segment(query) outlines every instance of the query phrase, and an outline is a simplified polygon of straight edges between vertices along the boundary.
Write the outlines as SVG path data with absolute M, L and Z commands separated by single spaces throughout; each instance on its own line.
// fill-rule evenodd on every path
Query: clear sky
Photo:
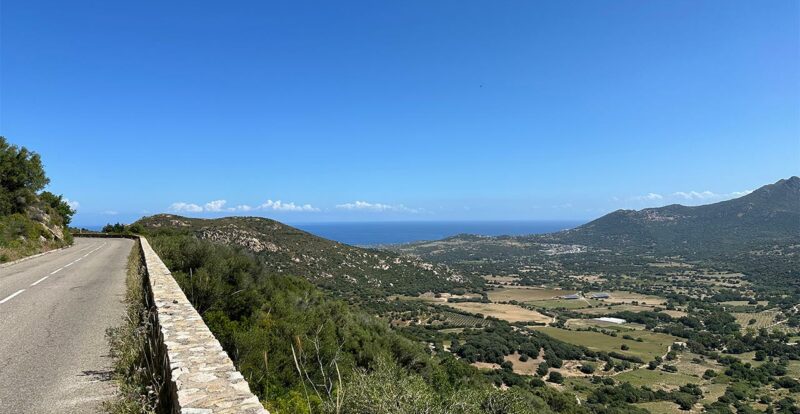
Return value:
M 263 215 L 289 222 L 356 220 L 586 219 L 620 208 L 636 208 L 673 203 L 699 204 L 728 198 L 800 172 L 800 13 L 798 1 L 412 1 L 67 1 L 3 0 L 2 7 L 0 134 L 42 154 L 53 190 L 80 204 L 75 224 L 90 225 L 133 220 L 144 214 L 171 211 L 200 216 L 231 214 Z

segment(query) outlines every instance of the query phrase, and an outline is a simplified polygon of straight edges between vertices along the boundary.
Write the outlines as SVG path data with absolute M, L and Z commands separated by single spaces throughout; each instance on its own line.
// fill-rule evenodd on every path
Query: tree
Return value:
M 76 212 L 61 195 L 56 195 L 48 191 L 44 191 L 39 196 L 40 200 L 46 205 L 55 210 L 62 219 L 62 224 L 67 227 L 70 224 L 72 217 Z
M 548 381 L 556 384 L 560 384 L 563 383 L 564 379 L 562 374 L 556 371 L 551 371 L 548 377 Z
M 542 362 L 538 365 L 536 373 L 540 376 L 543 376 L 547 374 L 549 370 L 549 364 L 546 362 Z
M 36 193 L 44 188 L 49 182 L 44 171 L 39 154 L 30 151 L 26 148 L 10 144 L 5 137 L 0 136 L 0 215 L 6 215 L 21 212 L 35 199 Z

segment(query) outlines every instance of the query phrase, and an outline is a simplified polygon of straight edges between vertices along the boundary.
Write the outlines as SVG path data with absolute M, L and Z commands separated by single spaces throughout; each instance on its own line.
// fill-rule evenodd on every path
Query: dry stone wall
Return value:
M 155 339 L 164 355 L 172 400 L 172 412 L 184 414 L 225 414 L 229 413 L 270 414 L 251 391 L 247 382 L 237 370 L 230 359 L 189 301 L 167 268 L 143 236 L 140 243 L 147 271 L 148 296 L 153 305 L 157 324 L 155 331 L 159 337 Z

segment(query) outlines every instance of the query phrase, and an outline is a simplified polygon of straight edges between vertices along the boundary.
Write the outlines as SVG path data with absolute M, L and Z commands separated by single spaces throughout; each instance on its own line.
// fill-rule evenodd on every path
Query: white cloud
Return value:
M 753 190 L 737 191 L 725 194 L 721 194 L 706 190 L 701 192 L 695 191 L 691 191 L 685 192 L 681 191 L 673 193 L 673 196 L 687 200 L 704 200 L 727 199 L 740 197 L 749 194 Z
M 195 213 L 203 211 L 203 207 L 196 204 L 190 203 L 181 202 L 177 202 L 172 204 L 168 209 L 175 212 L 190 212 Z
M 304 204 L 300 205 L 292 202 L 283 202 L 279 200 L 275 201 L 269 200 L 262 204 L 254 207 L 246 204 L 237 205 L 234 207 L 226 207 L 228 201 L 220 199 L 211 201 L 201 205 L 192 203 L 178 202 L 172 204 L 169 208 L 170 211 L 177 212 L 199 213 L 204 212 L 210 213 L 225 212 L 237 212 L 266 211 L 297 212 L 317 212 L 321 210 L 309 204 Z
M 286 211 L 299 212 L 317 212 L 321 209 L 316 208 L 309 204 L 297 205 L 292 202 L 285 203 L 280 200 L 274 201 L 268 200 L 256 208 L 263 210 Z
M 215 200 L 209 202 L 205 204 L 204 209 L 204 211 L 211 212 L 220 212 L 225 210 L 225 204 L 228 202 L 225 200 Z
M 111 210 L 107 210 L 102 212 L 103 215 L 118 215 L 119 213 L 117 211 Z
M 78 201 L 67 199 L 69 198 L 64 198 L 64 202 L 66 202 L 73 210 L 77 210 L 80 206 L 80 204 Z
M 393 212 L 400 212 L 417 213 L 421 210 L 407 207 L 401 204 L 397 205 L 393 205 L 378 203 L 373 203 L 362 201 L 355 201 L 355 202 L 340 204 L 334 206 L 338 209 L 354 211 L 361 211 L 384 212 L 390 211 Z
M 693 200 L 697 199 L 698 200 L 714 198 L 720 196 L 717 194 L 707 190 L 700 192 L 696 191 L 692 191 L 686 192 L 681 191 L 673 193 L 673 197 L 674 196 L 688 200 Z
M 638 201 L 651 201 L 662 200 L 664 197 L 660 194 L 651 192 L 645 195 L 632 197 L 634 198 L 631 199 Z

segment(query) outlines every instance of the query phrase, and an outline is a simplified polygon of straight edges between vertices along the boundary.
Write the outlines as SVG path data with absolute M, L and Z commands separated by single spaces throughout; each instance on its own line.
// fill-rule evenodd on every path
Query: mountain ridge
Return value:
M 768 245 L 800 243 L 800 177 L 794 176 L 764 186 L 739 198 L 698 206 L 686 206 L 678 204 L 634 210 L 617 210 L 576 228 L 540 236 L 526 236 L 559 243 L 583 244 L 601 248 L 631 250 L 640 252 L 649 251 L 658 254 L 685 254 L 737 252 Z
M 351 294 L 361 293 L 380 294 L 400 293 L 415 294 L 431 291 L 444 292 L 457 287 L 466 287 L 474 282 L 454 272 L 445 265 L 429 263 L 414 257 L 409 257 L 386 251 L 356 247 L 323 238 L 271 219 L 259 217 L 228 217 L 212 219 L 191 218 L 168 214 L 159 214 L 140 219 L 134 224 L 142 227 L 146 233 L 156 234 L 160 232 L 189 234 L 200 239 L 241 248 L 261 257 L 268 268 L 275 272 L 305 277 L 314 283 L 324 287 Z

